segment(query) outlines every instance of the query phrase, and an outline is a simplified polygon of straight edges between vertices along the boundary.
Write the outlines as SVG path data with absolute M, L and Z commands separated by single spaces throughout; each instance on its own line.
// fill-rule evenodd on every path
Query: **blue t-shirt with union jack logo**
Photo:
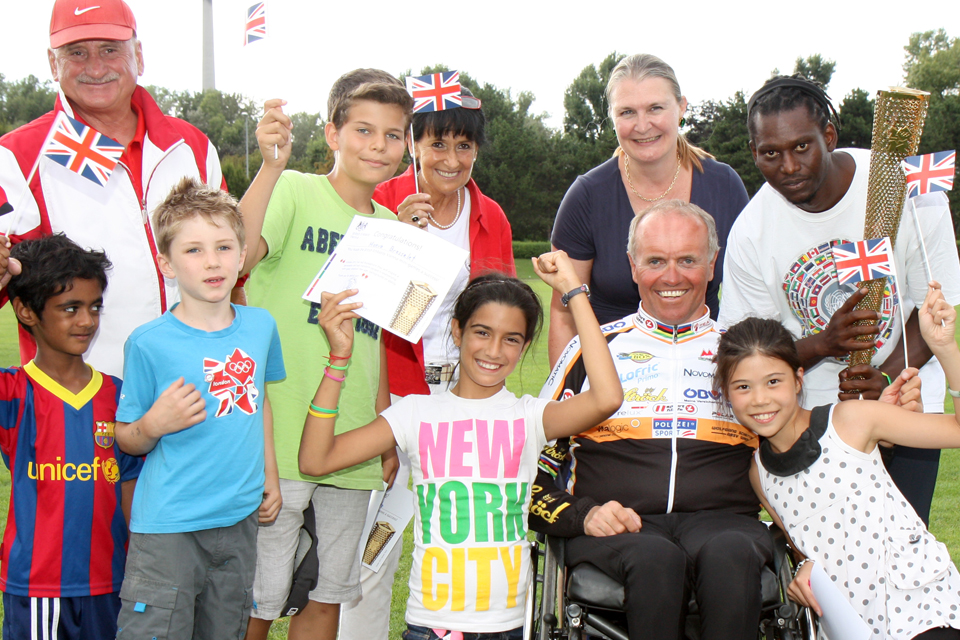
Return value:
M 77 395 L 58 384 L 31 361 L 22 368 L 0 369 L 0 452 L 11 473 L 11 497 L 0 557 L 0 589 L 12 595 L 38 597 L 75 597 L 99 595 L 118 591 L 122 582 L 127 540 L 127 526 L 121 508 L 121 484 L 138 477 L 143 459 L 124 455 L 114 441 L 115 417 L 122 381 L 92 369 L 91 381 Z

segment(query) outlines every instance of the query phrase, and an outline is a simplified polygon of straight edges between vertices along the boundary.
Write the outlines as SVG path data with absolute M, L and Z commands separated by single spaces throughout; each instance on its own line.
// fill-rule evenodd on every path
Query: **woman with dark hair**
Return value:
M 601 324 L 617 320 L 637 311 L 639 299 L 625 247 L 629 224 L 635 215 L 664 199 L 678 199 L 696 204 L 714 217 L 721 247 L 706 301 L 715 320 L 719 308 L 718 297 L 725 245 L 730 228 L 749 198 L 741 180 L 732 168 L 713 159 L 710 154 L 688 143 L 680 131 L 687 105 L 673 69 L 657 56 L 636 53 L 621 60 L 611 73 L 605 92 L 619 144 L 614 157 L 579 177 L 568 190 L 558 211 L 551 239 L 555 248 L 565 250 L 572 259 L 582 280 L 589 283 L 592 305 Z M 560 296 L 553 296 L 550 313 L 549 350 L 551 364 L 575 334 L 569 312 L 561 303 Z M 667 293 L 673 296 L 686 295 L 681 289 Z
M 480 148 L 485 140 L 485 120 L 480 101 L 464 86 L 462 92 L 462 108 L 413 114 L 413 153 L 417 162 L 401 175 L 380 185 L 373 194 L 375 200 L 398 214 L 399 220 L 419 227 L 470 251 L 468 265 L 460 269 L 454 284 L 420 342 L 412 344 L 389 333 L 383 334 L 387 350 L 391 395 L 402 396 L 448 390 L 454 378 L 458 352 L 450 337 L 450 323 L 454 301 L 470 279 L 491 270 L 515 275 L 511 227 L 500 206 L 482 193 L 471 175 Z

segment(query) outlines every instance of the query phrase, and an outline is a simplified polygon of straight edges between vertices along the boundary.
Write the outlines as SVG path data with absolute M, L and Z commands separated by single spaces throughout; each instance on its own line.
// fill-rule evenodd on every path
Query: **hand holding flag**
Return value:
M 293 124 L 291 119 L 283 112 L 283 106 L 287 104 L 284 99 L 269 99 L 264 104 L 264 114 L 257 126 L 255 134 L 259 148 L 266 164 L 277 164 L 280 169 L 285 167 L 290 155 L 292 140 L 292 132 Z M 274 163 L 269 163 L 269 155 L 273 155 Z M 273 154 L 267 154 L 272 146 Z M 285 150 L 281 158 L 280 149 Z

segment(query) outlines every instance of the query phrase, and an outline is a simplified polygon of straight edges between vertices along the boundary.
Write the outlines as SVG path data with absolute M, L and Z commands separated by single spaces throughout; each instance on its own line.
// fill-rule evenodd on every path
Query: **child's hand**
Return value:
M 561 294 L 565 294 L 581 286 L 582 282 L 575 270 L 572 262 L 564 251 L 558 250 L 531 259 L 535 273 L 546 283 Z
M 432 213 L 434 209 L 430 202 L 430 195 L 426 193 L 408 195 L 400 204 L 397 212 L 398 220 L 422 229 L 426 227 L 428 223 L 428 214 Z
M 278 479 L 272 479 L 268 476 L 265 482 L 263 497 L 258 513 L 258 519 L 260 524 L 268 524 L 275 521 L 278 515 L 282 505 L 282 499 Z
M 292 149 L 292 132 L 293 124 L 291 120 L 282 110 L 287 101 L 280 99 L 271 99 L 264 102 L 264 114 L 256 128 L 256 136 L 264 164 L 275 168 L 284 169 L 290 157 Z
M 21 265 L 19 260 L 9 257 L 11 245 L 10 240 L 6 237 L 0 234 L 0 288 L 6 287 L 12 277 L 21 273 Z
M 353 320 L 360 317 L 354 310 L 363 306 L 361 302 L 343 303 L 343 300 L 358 293 L 358 289 L 349 289 L 334 295 L 326 292 L 321 292 L 321 311 L 318 321 L 326 336 L 330 347 L 330 353 L 339 356 L 349 356 L 352 350 L 354 335 Z
M 800 567 L 794 579 L 789 586 L 787 593 L 790 599 L 806 607 L 813 609 L 818 615 L 822 615 L 822 611 L 817 602 L 810 584 L 813 562 L 806 562 Z
M 178 432 L 202 422 L 206 419 L 205 402 L 200 393 L 193 384 L 185 384 L 185 379 L 181 377 L 162 392 L 151 408 L 143 418 L 150 427 L 148 436 L 158 438 L 166 434 Z
M 931 350 L 943 349 L 951 346 L 956 347 L 954 334 L 956 317 L 956 310 L 945 300 L 939 283 L 932 281 L 929 285 L 926 297 L 918 313 L 921 333 Z
M 900 407 L 908 411 L 923 413 L 923 408 L 921 394 L 921 382 L 918 369 L 912 367 L 903 370 L 881 394 L 879 401 Z

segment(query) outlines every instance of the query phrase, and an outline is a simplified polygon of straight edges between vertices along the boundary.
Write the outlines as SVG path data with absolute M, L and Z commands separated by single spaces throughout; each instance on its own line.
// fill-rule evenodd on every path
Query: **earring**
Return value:
M 681 127 L 685 126 L 686 122 L 686 121 L 685 117 L 681 117 L 681 118 L 679 122 L 679 127 Z

